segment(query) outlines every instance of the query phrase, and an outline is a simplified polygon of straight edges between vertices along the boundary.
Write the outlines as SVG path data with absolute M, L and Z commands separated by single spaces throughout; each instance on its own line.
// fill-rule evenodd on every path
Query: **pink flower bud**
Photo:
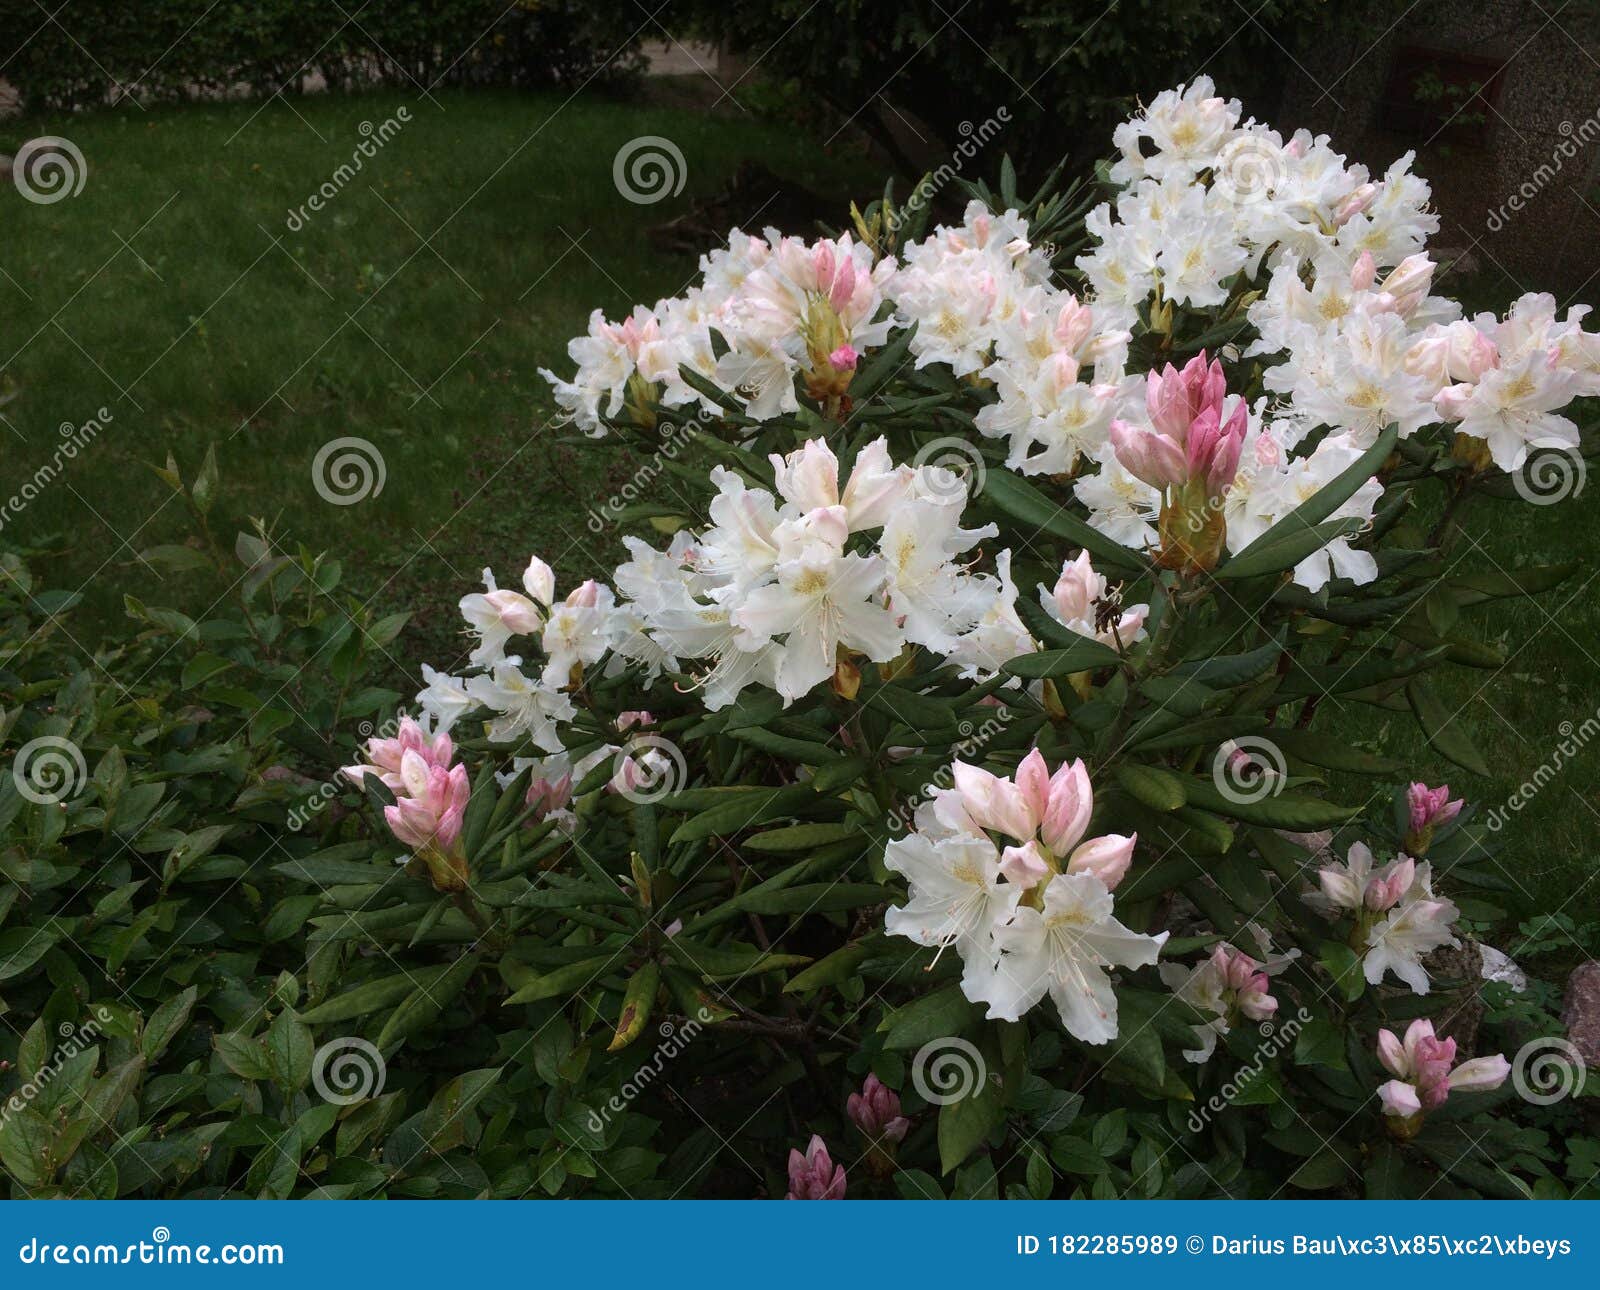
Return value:
M 857 367 L 859 356 L 857 351 L 847 343 L 839 346 L 829 354 L 828 359 L 830 366 L 840 372 L 854 371 Z
M 1362 251 L 1351 271 L 1350 281 L 1352 288 L 1358 291 L 1365 291 L 1371 288 L 1376 279 L 1376 263 L 1370 251 Z
M 902 1141 L 910 1127 L 910 1120 L 901 1115 L 901 1104 L 897 1094 L 881 1083 L 874 1074 L 869 1074 L 860 1092 L 851 1094 L 847 1100 L 847 1115 L 863 1134 L 875 1141 L 881 1140 L 892 1144 Z
M 1032 888 L 1052 875 L 1052 868 L 1045 858 L 1038 842 L 1031 841 L 1021 846 L 1007 846 L 1001 853 L 1000 871 L 1009 882 L 1026 890 Z
M 1056 855 L 1067 854 L 1079 842 L 1087 828 L 1093 807 L 1093 792 L 1087 771 L 1082 759 L 1060 765 L 1051 778 L 1049 796 L 1040 829 L 1044 844 Z
M 843 1200 L 846 1192 L 846 1176 L 843 1167 L 834 1164 L 821 1137 L 814 1134 L 803 1157 L 798 1150 L 791 1149 L 788 1161 L 789 1190 L 787 1200 Z
M 1073 851 L 1066 867 L 1068 873 L 1087 873 L 1099 879 L 1108 890 L 1114 890 L 1126 875 L 1130 866 L 1137 836 L 1108 834 L 1085 842 Z

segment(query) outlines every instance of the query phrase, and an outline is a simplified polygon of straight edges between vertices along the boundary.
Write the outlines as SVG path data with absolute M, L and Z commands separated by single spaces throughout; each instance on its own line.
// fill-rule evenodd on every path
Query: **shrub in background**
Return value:
M 623 87 L 642 71 L 638 24 L 611 6 L 579 0 L 503 4 L 487 0 L 404 0 L 366 8 L 353 22 L 350 8 L 314 0 L 253 0 L 216 7 L 203 0 L 166 0 L 136 7 L 110 0 L 79 0 L 56 22 L 39 22 L 37 7 L 14 0 L 0 0 L 0 24 L 14 32 L 33 32 L 7 64 L 6 76 L 18 87 L 26 110 L 95 106 L 128 94 L 147 99 L 204 97 L 221 93 L 300 93 L 302 78 L 316 70 L 335 86 L 348 89 L 383 83 L 430 90 L 441 84 Z M 72 33 L 93 33 L 87 45 Z

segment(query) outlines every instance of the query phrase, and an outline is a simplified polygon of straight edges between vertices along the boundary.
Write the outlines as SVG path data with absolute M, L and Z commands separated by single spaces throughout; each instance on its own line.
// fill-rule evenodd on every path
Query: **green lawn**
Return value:
M 123 592 L 203 613 L 193 582 L 168 587 L 137 553 L 187 536 L 187 522 L 147 463 L 174 452 L 188 475 L 214 443 L 223 485 L 216 528 L 225 531 L 252 514 L 273 518 L 283 542 L 337 552 L 351 587 L 383 609 L 413 608 L 419 616 L 395 649 L 398 658 L 450 660 L 456 601 L 487 563 L 512 576 L 536 550 L 569 579 L 607 568 L 613 551 L 584 528 L 583 513 L 632 471 L 560 445 L 539 366 L 565 366 L 564 345 L 597 306 L 612 312 L 680 290 L 694 273 L 693 256 L 656 253 L 644 232 L 720 189 L 741 160 L 760 156 L 788 179 L 839 197 L 876 190 L 876 170 L 857 156 L 830 156 L 786 126 L 737 112 L 477 92 L 420 103 L 401 95 L 139 110 L 0 124 L 0 148 L 37 132 L 69 136 L 90 162 L 82 195 L 43 207 L 4 194 L 7 238 L 0 246 L 0 400 L 5 500 L 54 452 L 60 425 L 78 426 L 103 406 L 114 416 L 108 428 L 0 532 L 0 540 L 50 548 L 35 564 L 50 585 L 85 590 L 74 628 L 87 645 L 120 615 Z M 1510 657 L 1502 670 L 1458 671 L 1440 689 L 1492 763 L 1488 780 L 1441 766 L 1404 714 L 1326 710 L 1332 727 L 1377 750 L 1415 757 L 1419 776 L 1450 782 L 1488 810 L 1506 801 L 1600 705 L 1600 606 L 1594 574 L 1598 481 L 1576 499 L 1545 509 L 1490 502 L 1468 515 L 1474 565 L 1579 560 L 1580 571 L 1555 595 L 1474 617 Z M 1597 887 L 1585 888 L 1600 840 L 1600 746 L 1583 749 L 1507 826 L 1505 860 L 1529 900 L 1591 921 Z M 642 208 L 619 196 L 610 172 L 618 147 L 644 133 L 670 137 L 687 157 L 687 182 L 679 197 Z M 341 435 L 376 443 L 387 473 L 381 496 L 343 508 L 321 500 L 312 483 L 317 450 Z M 303 229 L 285 220 L 356 151 L 363 122 L 383 123 L 405 105 L 413 117 Z
M 612 491 L 596 458 L 562 446 L 540 366 L 566 367 L 565 345 L 598 306 L 613 314 L 682 289 L 696 269 L 694 255 L 656 253 L 645 231 L 721 190 L 740 161 L 759 156 L 787 180 L 845 200 L 871 188 L 876 174 L 855 154 L 829 155 L 785 126 L 740 112 L 509 93 L 440 94 L 434 103 L 399 94 L 121 111 L 0 123 L 0 151 L 38 133 L 69 137 L 89 161 L 82 194 L 50 205 L 30 205 L 5 192 L 6 236 L 0 247 L 0 396 L 7 496 L 53 457 L 61 425 L 79 426 L 104 406 L 113 420 L 0 534 L 5 541 L 53 548 L 36 566 L 52 585 L 84 589 L 83 619 L 105 625 L 120 617 L 124 591 L 161 605 L 196 591 L 166 587 L 137 553 L 188 536 L 183 508 L 149 469 L 173 451 L 187 477 L 214 443 L 222 474 L 219 531 L 255 514 L 274 519 L 283 542 L 337 553 L 350 586 L 387 608 L 416 608 L 418 624 L 401 646 L 432 658 L 458 626 L 453 605 L 486 563 L 514 576 L 538 550 L 568 579 L 598 571 L 609 554 L 582 525 L 586 508 Z M 650 206 L 627 202 L 612 181 L 612 158 L 626 141 L 648 133 L 672 139 L 688 163 L 682 193 Z M 386 471 L 381 495 L 352 506 L 329 505 L 313 489 L 313 460 L 324 443 L 353 435 L 377 445 Z M 296 232 L 288 217 L 355 155 L 365 128 L 395 119 L 402 106 L 412 117 Z

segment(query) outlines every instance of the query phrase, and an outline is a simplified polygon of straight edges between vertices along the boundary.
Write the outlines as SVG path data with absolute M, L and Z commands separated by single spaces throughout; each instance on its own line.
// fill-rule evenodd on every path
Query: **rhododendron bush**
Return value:
M 1009 169 L 946 224 L 883 196 L 831 238 L 732 231 L 685 295 L 591 322 L 551 385 L 570 424 L 652 480 L 617 515 L 627 559 L 566 587 L 539 556 L 461 592 L 472 654 L 459 673 L 429 668 L 411 717 L 345 773 L 387 822 L 375 861 L 404 860 L 416 881 L 373 889 L 341 841 L 329 920 L 355 920 L 392 948 L 380 959 L 353 955 L 323 1015 L 363 1029 L 396 1072 L 470 1048 L 509 1065 L 515 1110 L 475 1125 L 481 1151 L 523 1151 L 548 1193 L 793 1195 L 1563 1194 L 1559 1116 L 1514 1091 L 1508 1061 L 1529 1034 L 1560 1034 L 1534 994 L 1483 980 L 1510 883 L 1471 804 L 1439 781 L 1484 765 L 1435 683 L 1441 668 L 1498 668 L 1502 655 L 1473 628 L 1479 605 L 1551 590 L 1567 567 L 1500 568 L 1458 535 L 1475 508 L 1530 504 L 1552 472 L 1582 468 L 1584 400 L 1600 392 L 1600 335 L 1540 294 L 1471 318 L 1439 288 L 1428 187 L 1406 156 L 1375 175 L 1304 131 L 1283 137 L 1200 81 L 1159 97 L 1120 129 L 1095 179 L 1021 195 Z M 1434 756 L 1412 766 L 1347 737 L 1359 716 L 1418 722 Z M 393 959 L 431 971 L 428 988 L 387 990 Z

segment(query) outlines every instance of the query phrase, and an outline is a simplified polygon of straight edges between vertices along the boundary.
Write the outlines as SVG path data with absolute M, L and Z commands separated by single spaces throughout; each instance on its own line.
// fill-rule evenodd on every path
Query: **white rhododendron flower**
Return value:
M 1117 1037 L 1117 1009 L 1107 968 L 1137 968 L 1154 963 L 1167 934 L 1151 936 L 1131 931 L 1114 918 L 1112 892 L 1128 871 L 1136 838 L 1113 835 L 1085 839 L 1093 806 L 1093 791 L 1082 761 L 1061 764 L 1052 775 L 1037 748 L 1023 760 L 1010 779 L 958 761 L 951 767 L 955 787 L 936 790 L 917 812 L 915 832 L 888 845 L 884 864 L 907 879 L 911 898 L 885 915 L 886 930 L 943 950 L 954 947 L 964 962 L 962 988 L 970 1000 L 988 1004 L 988 1016 L 1016 1020 L 1048 994 L 1070 1034 L 1097 1045 Z

